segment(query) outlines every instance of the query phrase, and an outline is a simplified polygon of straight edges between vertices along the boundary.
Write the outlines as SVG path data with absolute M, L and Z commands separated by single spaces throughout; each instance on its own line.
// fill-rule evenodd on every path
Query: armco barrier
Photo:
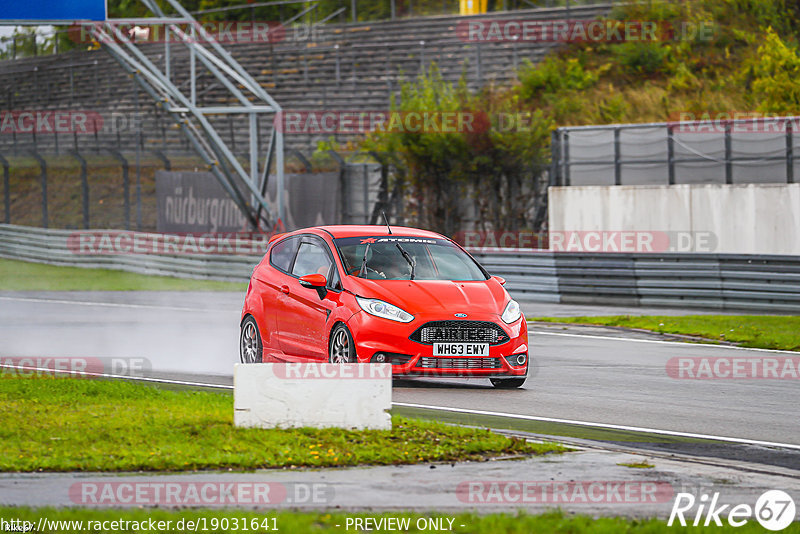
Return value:
M 786 313 L 800 313 L 800 256 L 676 253 L 589 253 L 553 252 L 511 249 L 474 249 L 470 251 L 491 273 L 507 279 L 506 287 L 516 299 L 560 303 L 608 304 L 613 305 L 690 308 Z M 192 278 L 238 281 L 246 281 L 262 255 L 204 254 L 188 255 L 146 254 L 92 255 L 75 253 L 66 245 L 72 230 L 53 230 L 0 224 L 0 257 L 61 265 L 108 268 L 140 273 Z
M 66 266 L 115 269 L 143 274 L 171 276 L 185 278 L 222 280 L 239 282 L 247 280 L 264 254 L 77 254 L 68 245 L 68 239 L 77 232 L 73 230 L 54 230 L 3 224 L 0 227 L 0 257 Z M 138 234 L 145 238 L 155 236 L 152 234 Z M 248 251 L 258 247 L 247 246 Z M 246 245 L 252 242 L 242 240 Z
M 729 310 L 750 310 L 759 312 L 800 313 L 800 256 L 675 253 L 558 253 L 509 249 L 483 249 L 470 251 L 490 272 L 507 280 L 506 288 L 518 299 L 564 303 L 599 304 Z

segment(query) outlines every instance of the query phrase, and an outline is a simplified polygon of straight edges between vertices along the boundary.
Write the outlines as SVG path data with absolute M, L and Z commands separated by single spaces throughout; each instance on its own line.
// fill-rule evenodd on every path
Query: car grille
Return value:
M 438 342 L 456 342 L 488 343 L 492 345 L 502 344 L 509 341 L 509 337 L 501 327 L 494 323 L 483 321 L 453 321 L 436 321 L 425 323 L 410 336 L 410 340 L 429 345 Z
M 416 367 L 421 368 L 456 369 L 472 370 L 473 369 L 496 369 L 502 367 L 500 358 L 475 358 L 421 357 L 417 363 Z

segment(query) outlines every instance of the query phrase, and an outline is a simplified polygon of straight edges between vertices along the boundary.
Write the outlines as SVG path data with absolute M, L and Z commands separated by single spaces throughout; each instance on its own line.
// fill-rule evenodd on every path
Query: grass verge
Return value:
M 530 319 L 533 321 L 601 325 L 643 329 L 656 332 L 697 336 L 713 341 L 723 341 L 732 342 L 744 347 L 800 351 L 800 316 L 743 316 L 707 315 L 667 316 L 624 316 L 574 317 L 541 317 Z
M 172 391 L 146 385 L 115 381 L 71 379 L 44 377 L 16 377 L 0 376 L 0 440 L 0 471 L 167 471 L 228 468 L 242 469 L 404 464 L 439 461 L 484 460 L 491 456 L 541 454 L 565 451 L 561 445 L 528 443 L 521 439 L 509 438 L 484 430 L 452 426 L 441 423 L 394 417 L 392 431 L 350 431 L 339 429 L 246 429 L 233 427 L 233 397 L 229 394 L 184 390 Z
M 655 519 L 595 518 L 584 515 L 568 515 L 559 511 L 547 512 L 540 515 L 499 513 L 486 514 L 462 513 L 450 515 L 431 512 L 426 514 L 398 512 L 388 513 L 350 513 L 290 512 L 286 511 L 266 512 L 223 510 L 109 510 L 0 507 L 0 518 L 27 521 L 37 528 L 41 517 L 45 532 L 80 532 L 91 526 L 97 532 L 101 531 L 103 521 L 129 521 L 117 525 L 116 532 L 139 532 L 137 521 L 143 525 L 142 531 L 148 531 L 149 521 L 165 521 L 158 532 L 190 532 L 197 525 L 202 532 L 269 532 L 274 530 L 288 532 L 348 532 L 364 530 L 353 526 L 357 518 L 370 518 L 376 522 L 384 518 L 394 518 L 402 521 L 402 532 L 426 532 L 438 530 L 431 525 L 442 524 L 447 531 L 452 524 L 452 531 L 475 534 L 530 533 L 635 533 L 714 532 L 734 531 L 738 533 L 765 532 L 755 520 L 750 520 L 741 527 L 717 527 L 667 526 L 666 521 Z M 792 534 L 800 532 L 800 523 L 795 522 L 782 532 Z
M 0 259 L 0 290 L 27 291 L 129 291 L 139 290 L 160 291 L 234 291 L 245 292 L 247 283 L 183 279 L 164 276 L 152 276 L 107 269 L 95 269 L 59 266 L 5 259 Z

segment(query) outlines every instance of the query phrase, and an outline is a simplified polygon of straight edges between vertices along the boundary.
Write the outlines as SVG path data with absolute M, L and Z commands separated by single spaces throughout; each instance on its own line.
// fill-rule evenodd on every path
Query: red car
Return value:
M 504 280 L 491 275 L 460 246 L 446 237 L 430 231 L 388 226 L 324 226 L 304 229 L 272 237 L 265 256 L 254 270 L 246 295 L 241 319 L 240 356 L 243 363 L 312 361 L 338 363 L 391 362 L 394 376 L 484 377 L 500 388 L 518 388 L 526 381 L 528 365 L 528 339 L 526 322 L 518 305 L 503 288 Z

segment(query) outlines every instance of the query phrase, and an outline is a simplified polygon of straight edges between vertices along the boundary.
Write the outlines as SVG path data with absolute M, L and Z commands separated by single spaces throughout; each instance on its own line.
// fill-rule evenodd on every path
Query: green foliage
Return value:
M 542 63 L 535 65 L 527 58 L 518 72 L 518 78 L 520 82 L 519 96 L 526 100 L 532 99 L 544 93 L 554 93 L 567 90 L 583 90 L 592 86 L 598 81 L 598 73 L 585 69 L 579 58 L 571 57 L 547 57 Z
M 788 114 L 796 114 L 800 103 L 800 58 L 795 47 L 787 45 L 772 28 L 768 28 L 763 44 L 758 48 L 757 55 L 751 66 L 752 80 L 752 93 L 757 102 L 758 110 L 765 113 Z
M 401 115 L 415 113 L 439 116 L 456 113 L 459 118 L 456 127 L 421 132 L 393 131 L 375 132 L 366 140 L 365 148 L 393 156 L 397 167 L 401 168 L 412 193 L 411 215 L 418 225 L 439 230 L 449 236 L 456 232 L 469 207 L 452 200 L 472 195 L 479 220 L 496 228 L 518 229 L 524 227 L 535 191 L 534 185 L 547 161 L 552 120 L 539 110 L 530 111 L 516 95 L 488 88 L 478 94 L 467 91 L 463 78 L 457 85 L 444 81 L 434 63 L 427 72 L 402 87 L 400 104 L 393 104 L 393 110 Z
M 631 74 L 643 74 L 647 75 L 654 74 L 658 72 L 669 72 L 670 68 L 668 63 L 671 55 L 671 47 L 657 42 L 637 41 L 633 41 L 620 44 L 613 47 L 613 55 L 621 68 Z

